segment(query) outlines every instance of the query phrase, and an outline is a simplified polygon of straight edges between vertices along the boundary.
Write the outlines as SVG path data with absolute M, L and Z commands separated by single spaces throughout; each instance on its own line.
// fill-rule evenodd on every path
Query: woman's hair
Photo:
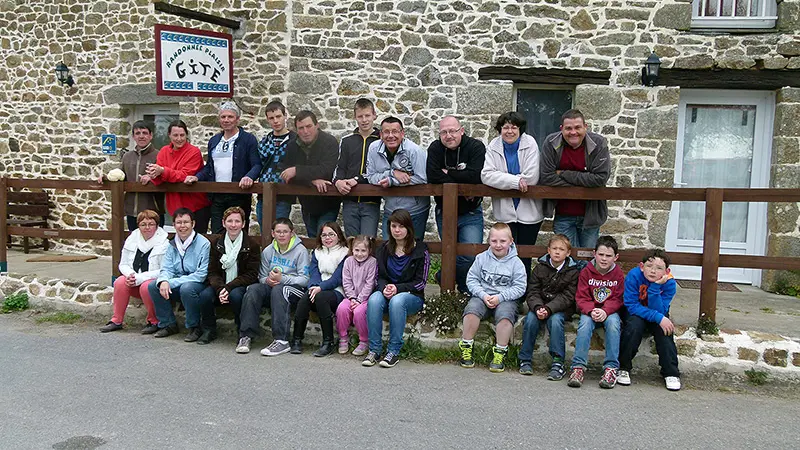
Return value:
M 548 248 L 555 242 L 556 242 L 560 241 L 566 245 L 568 251 L 572 249 L 571 244 L 569 239 L 566 235 L 562 234 L 556 234 L 552 236 L 548 242 Z
M 336 221 L 326 222 L 320 226 L 319 231 L 316 238 L 316 248 L 323 248 L 322 237 L 322 230 L 326 227 L 330 228 L 336 233 L 339 245 L 343 246 L 347 243 L 343 232 L 341 228 Z
M 172 218 L 174 223 L 176 221 L 179 216 L 181 216 L 185 215 L 189 216 L 192 221 L 195 221 L 195 215 L 193 211 L 192 212 L 189 208 L 181 207 L 183 208 L 178 208 L 173 214 Z
M 374 237 L 366 235 L 359 235 L 354 237 L 348 238 L 348 245 L 349 251 L 348 255 L 351 256 L 353 255 L 353 249 L 356 245 L 360 244 L 364 244 L 366 246 L 369 255 L 372 255 L 374 251 L 375 239 Z
M 157 227 L 163 225 L 159 223 L 159 214 L 152 210 L 148 210 L 144 210 L 138 213 L 136 220 L 137 225 L 138 225 L 145 220 L 150 219 L 156 222 Z
M 496 123 L 494 128 L 498 133 L 502 133 L 503 126 L 509 123 L 518 127 L 521 135 L 526 129 L 527 121 L 524 116 L 520 113 L 515 111 L 510 111 L 499 116 Z
M 245 213 L 243 209 L 238 206 L 234 206 L 229 208 L 224 211 L 222 219 L 223 223 L 224 223 L 227 218 L 231 215 L 235 214 L 239 214 L 242 221 L 244 222 L 245 220 Z
M 403 247 L 405 254 L 407 255 L 411 254 L 415 247 L 415 235 L 413 223 L 410 213 L 404 209 L 398 209 L 391 214 L 388 220 L 389 230 L 391 230 L 391 223 L 396 223 L 406 228 L 407 233 Z M 397 246 L 397 243 L 390 231 L 388 234 L 388 244 L 391 254 L 395 254 Z
M 186 135 L 188 139 L 189 134 L 187 126 L 184 121 L 178 119 L 169 123 L 168 128 L 168 135 L 172 133 L 171 132 L 172 128 L 177 127 L 183 128 L 186 134 Z

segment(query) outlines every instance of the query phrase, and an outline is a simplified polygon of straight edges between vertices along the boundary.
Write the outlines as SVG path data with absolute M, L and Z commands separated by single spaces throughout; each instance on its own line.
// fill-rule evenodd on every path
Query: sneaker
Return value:
M 147 323 L 141 330 L 141 334 L 146 335 L 153 334 L 157 332 L 158 328 L 157 324 L 155 324 Z
M 173 324 L 163 328 L 159 328 L 157 332 L 152 335 L 156 338 L 162 338 L 170 336 L 178 333 L 179 331 L 177 324 Z
M 558 381 L 562 380 L 565 374 L 565 370 L 561 362 L 554 362 L 551 366 L 550 372 L 547 377 L 548 380 L 553 381 Z
M 585 369 L 582 367 L 573 367 L 571 370 L 568 382 L 568 387 L 580 388 L 584 380 L 585 373 Z
M 250 352 L 251 338 L 247 336 L 244 336 L 239 339 L 235 352 L 241 354 L 246 354 Z
M 355 349 L 353 350 L 352 355 L 356 356 L 360 356 L 364 355 L 368 352 L 369 348 L 369 347 L 368 343 L 364 342 L 359 342 L 359 343 Z
M 625 386 L 627 386 L 631 385 L 631 380 L 629 372 L 624 370 L 619 370 L 617 374 L 617 384 Z
M 399 361 L 399 356 L 392 352 L 388 352 L 385 356 L 380 362 L 379 366 L 386 368 L 390 368 L 395 366 Z
M 201 337 L 197 340 L 197 344 L 202 345 L 206 345 L 213 341 L 217 338 L 217 333 L 216 329 L 207 329 L 202 332 Z
M 347 354 L 349 350 L 349 339 L 345 338 L 340 338 L 339 342 L 338 351 L 339 354 Z
M 508 350 L 504 350 L 494 347 L 493 350 L 493 357 L 492 361 L 489 366 L 489 371 L 495 373 L 499 373 L 504 372 L 505 367 L 504 362 L 504 358 Z
M 290 348 L 288 342 L 282 342 L 275 340 L 270 345 L 260 351 L 263 356 L 277 356 L 289 352 Z
M 374 366 L 379 358 L 379 355 L 375 352 L 370 351 L 367 355 L 362 362 L 362 366 L 366 367 L 370 367 Z
M 123 328 L 122 324 L 117 324 L 111 321 L 110 320 L 107 324 L 100 328 L 100 332 L 103 333 L 111 332 L 119 330 Z
M 606 389 L 613 389 L 617 382 L 617 369 L 607 367 L 604 368 L 604 372 L 599 384 L 600 387 Z
M 679 377 L 678 377 L 668 376 L 670 377 L 665 377 L 665 380 L 666 388 L 671 391 L 677 391 L 681 389 L 681 382 Z
M 532 363 L 527 361 L 525 361 L 520 364 L 519 373 L 523 375 L 529 376 L 533 374 Z
M 299 339 L 294 339 L 291 341 L 290 348 L 290 353 L 293 354 L 302 354 L 303 350 L 302 341 Z
M 202 334 L 202 330 L 198 327 L 192 327 L 189 332 L 184 339 L 184 342 L 194 342 L 198 340 L 201 336 Z
M 460 363 L 461 367 L 466 368 L 470 368 L 474 367 L 475 363 L 472 355 L 473 345 L 462 340 L 460 340 L 458 345 L 461 351 L 461 355 Z

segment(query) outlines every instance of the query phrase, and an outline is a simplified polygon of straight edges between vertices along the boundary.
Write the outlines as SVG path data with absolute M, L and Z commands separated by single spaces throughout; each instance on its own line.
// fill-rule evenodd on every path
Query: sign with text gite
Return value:
M 232 35 L 223 33 L 157 24 L 155 32 L 157 95 L 178 95 L 208 97 L 233 97 Z

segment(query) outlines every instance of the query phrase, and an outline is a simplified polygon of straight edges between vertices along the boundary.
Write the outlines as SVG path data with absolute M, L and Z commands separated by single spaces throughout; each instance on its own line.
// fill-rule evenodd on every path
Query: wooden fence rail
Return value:
M 781 257 L 746 255 L 719 255 L 723 202 L 800 202 L 800 189 L 650 188 L 623 188 L 533 187 L 526 193 L 498 190 L 482 185 L 445 184 L 388 188 L 366 185 L 357 185 L 349 196 L 441 196 L 443 200 L 442 241 L 427 242 L 431 253 L 441 254 L 442 274 L 441 289 L 455 289 L 455 265 L 457 255 L 475 255 L 487 248 L 485 244 L 457 244 L 457 196 L 557 198 L 561 199 L 667 201 L 696 201 L 705 203 L 705 217 L 703 253 L 669 252 L 673 264 L 702 266 L 699 317 L 715 321 L 717 293 L 717 279 L 719 267 L 783 270 L 800 270 L 800 257 Z M 124 196 L 126 192 L 188 192 L 261 194 L 264 198 L 263 221 L 269 225 L 275 218 L 275 205 L 277 195 L 305 195 L 342 197 L 333 187 L 326 193 L 320 193 L 313 187 L 269 183 L 257 184 L 246 190 L 240 189 L 237 183 L 219 183 L 201 182 L 193 185 L 173 184 L 157 186 L 128 182 L 107 182 L 43 179 L 20 179 L 0 178 L 0 204 L 7 205 L 7 189 L 47 189 L 111 191 L 111 225 L 109 230 L 34 228 L 8 226 L 5 211 L 0 215 L 0 272 L 7 271 L 7 245 L 10 235 L 20 236 L 74 239 L 111 240 L 112 246 L 112 271 L 115 276 L 119 275 L 118 266 L 126 232 L 124 228 Z M 537 257 L 547 251 L 545 246 L 522 245 L 518 247 L 520 257 Z M 628 249 L 620 251 L 620 261 L 634 263 L 640 261 L 645 249 Z M 576 249 L 575 256 L 584 259 L 590 258 L 591 249 Z M 269 233 L 262 233 L 262 246 L 269 243 Z

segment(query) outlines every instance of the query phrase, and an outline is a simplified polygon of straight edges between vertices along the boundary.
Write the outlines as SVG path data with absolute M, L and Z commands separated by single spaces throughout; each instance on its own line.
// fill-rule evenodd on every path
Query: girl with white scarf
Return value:
M 345 238 L 340 226 L 335 222 L 327 222 L 321 228 L 320 233 L 317 237 L 317 244 L 312 253 L 308 291 L 299 301 L 296 310 L 293 338 L 291 342 L 290 353 L 297 354 L 302 353 L 302 342 L 307 324 L 310 310 L 315 310 L 318 314 L 323 336 L 322 346 L 312 355 L 319 357 L 327 356 L 334 351 L 333 315 L 343 298 L 342 277 L 343 263 L 348 254 Z

